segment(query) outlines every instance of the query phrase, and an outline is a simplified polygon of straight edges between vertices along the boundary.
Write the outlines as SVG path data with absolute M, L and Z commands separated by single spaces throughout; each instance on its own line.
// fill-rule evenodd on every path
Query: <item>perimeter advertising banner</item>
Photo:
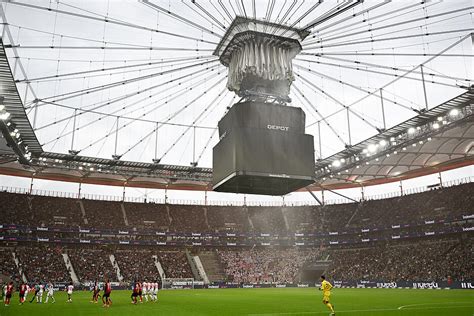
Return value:
M 391 282 L 383 281 L 363 280 L 355 281 L 339 281 L 333 281 L 334 287 L 339 288 L 384 288 L 391 289 L 389 288 L 418 289 L 474 289 L 474 281 L 433 281 L 429 280 L 417 281 L 395 281 Z

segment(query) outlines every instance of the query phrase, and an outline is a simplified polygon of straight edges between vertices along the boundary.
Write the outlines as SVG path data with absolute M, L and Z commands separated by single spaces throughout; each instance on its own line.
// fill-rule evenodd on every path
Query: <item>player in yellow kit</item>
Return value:
M 331 289 L 334 287 L 327 281 L 326 280 L 324 275 L 322 275 L 321 278 L 321 285 L 319 289 L 323 291 L 323 304 L 326 305 L 331 312 L 330 316 L 331 315 L 335 315 L 334 307 L 333 306 L 330 302 Z

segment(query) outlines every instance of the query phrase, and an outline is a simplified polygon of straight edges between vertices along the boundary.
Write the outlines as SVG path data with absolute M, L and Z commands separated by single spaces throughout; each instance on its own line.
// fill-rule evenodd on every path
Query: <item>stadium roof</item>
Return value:
M 472 53 L 472 26 L 470 2 L 430 2 L 348 1 L 341 5 L 328 2 L 301 2 L 298 6 L 285 1 L 276 1 L 273 6 L 255 2 L 251 10 L 243 4 L 231 9 L 224 3 L 171 2 L 158 0 L 109 6 L 101 2 L 58 2 L 53 6 L 49 1 L 41 0 L 32 4 L 22 1 L 7 1 L 0 4 L 5 48 L 0 49 L 0 83 L 4 90 L 4 106 L 15 126 L 7 126 L 0 121 L 3 137 L 0 141 L 0 174 L 84 183 L 155 188 L 210 190 L 212 146 L 217 142 L 216 123 L 236 100 L 226 89 L 226 70 L 212 53 L 238 16 L 267 21 L 270 29 L 274 23 L 291 28 L 304 29 L 308 34 L 301 43 L 302 50 L 293 63 L 296 78 L 290 91 L 291 105 L 303 107 L 307 118 L 306 134 L 314 134 L 316 153 L 314 190 L 356 187 L 396 181 L 472 164 L 474 132 L 473 128 Z
M 336 189 L 365 186 L 403 180 L 474 164 L 474 88 L 467 92 L 360 143 L 316 163 L 315 170 L 317 184 L 310 186 L 310 190 Z M 30 166 L 25 166 L 15 161 L 8 162 L 8 158 L 14 159 L 14 153 L 6 151 L 0 155 L 6 162 L 0 166 L 0 174 L 52 180 L 119 186 L 190 190 L 211 190 L 212 169 L 206 168 L 156 164 L 152 163 L 133 162 L 46 152 L 33 159 Z M 364 153 L 368 147 L 382 142 L 388 143 L 383 148 L 369 155 Z M 341 159 L 345 162 L 336 168 L 332 163 Z M 407 131 L 414 129 L 413 136 Z

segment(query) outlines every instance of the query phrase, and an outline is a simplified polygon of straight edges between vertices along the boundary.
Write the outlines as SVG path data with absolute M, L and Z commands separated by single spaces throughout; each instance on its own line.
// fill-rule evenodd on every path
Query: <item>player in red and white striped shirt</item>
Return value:
M 9 306 L 12 295 L 14 291 L 14 286 L 12 280 L 6 287 L 6 293 L 5 302 L 5 306 Z

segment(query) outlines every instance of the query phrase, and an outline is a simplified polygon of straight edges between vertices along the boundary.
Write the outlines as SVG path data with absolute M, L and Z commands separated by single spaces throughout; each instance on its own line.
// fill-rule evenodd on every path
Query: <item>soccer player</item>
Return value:
M 39 284 L 35 285 L 38 287 L 36 289 L 35 287 L 36 299 L 37 303 L 42 303 L 43 294 L 44 290 L 44 285 L 39 283 Z
M 150 301 L 155 301 L 155 284 L 156 283 L 152 282 L 147 283 L 149 284 L 148 294 L 150 298 Z
M 148 295 L 151 294 L 150 291 L 150 283 L 148 282 L 144 282 L 142 285 L 143 289 L 142 292 L 143 290 L 143 295 L 145 299 L 146 302 L 148 302 Z
M 98 303 L 98 298 L 100 295 L 100 290 L 99 285 L 97 280 L 96 280 L 93 287 L 92 292 L 93 292 L 93 296 L 91 302 L 92 303 Z
M 143 303 L 143 298 L 142 293 L 143 295 L 142 290 L 142 283 L 140 282 L 138 282 L 138 286 L 139 292 L 138 294 L 140 298 L 140 303 Z
M 23 282 L 22 282 L 19 289 L 19 305 L 23 305 L 25 298 L 27 294 L 28 286 Z
M 157 301 L 157 297 L 159 289 L 159 283 L 157 282 L 154 283 L 153 294 L 153 301 Z
M 47 295 L 45 303 L 48 303 L 49 298 L 53 299 L 52 300 L 52 303 L 55 303 L 54 292 L 54 288 L 52 283 L 50 282 L 49 282 L 46 289 L 47 291 Z
M 14 286 L 12 280 L 6 287 L 5 302 L 5 306 L 9 306 L 12 295 L 14 290 Z
M 138 297 L 140 292 L 139 287 L 140 286 L 138 281 L 135 281 L 134 284 L 131 296 L 132 302 L 130 303 L 135 304 L 137 304 L 137 297 Z
M 37 292 L 39 292 L 39 286 L 38 284 L 34 284 L 31 289 L 31 290 L 33 293 L 33 295 L 30 301 L 28 302 L 32 303 L 34 300 L 36 296 L 37 298 Z M 38 299 L 37 300 L 38 302 Z
M 334 307 L 333 306 L 330 302 L 330 301 L 331 290 L 333 287 L 326 279 L 324 275 L 321 275 L 321 285 L 319 289 L 323 291 L 323 304 L 326 305 L 331 312 L 330 316 L 331 315 L 335 315 Z
M 105 279 L 104 292 L 102 296 L 103 307 L 107 307 L 108 308 L 111 306 L 112 302 L 110 298 L 111 290 L 112 292 L 110 281 L 107 279 Z
M 4 301 L 5 303 L 6 295 L 6 291 L 8 284 L 6 283 L 4 284 L 2 284 L 1 293 L 2 301 Z
M 71 281 L 67 287 L 67 292 L 68 298 L 67 302 L 70 303 L 72 303 L 72 295 L 74 287 Z

